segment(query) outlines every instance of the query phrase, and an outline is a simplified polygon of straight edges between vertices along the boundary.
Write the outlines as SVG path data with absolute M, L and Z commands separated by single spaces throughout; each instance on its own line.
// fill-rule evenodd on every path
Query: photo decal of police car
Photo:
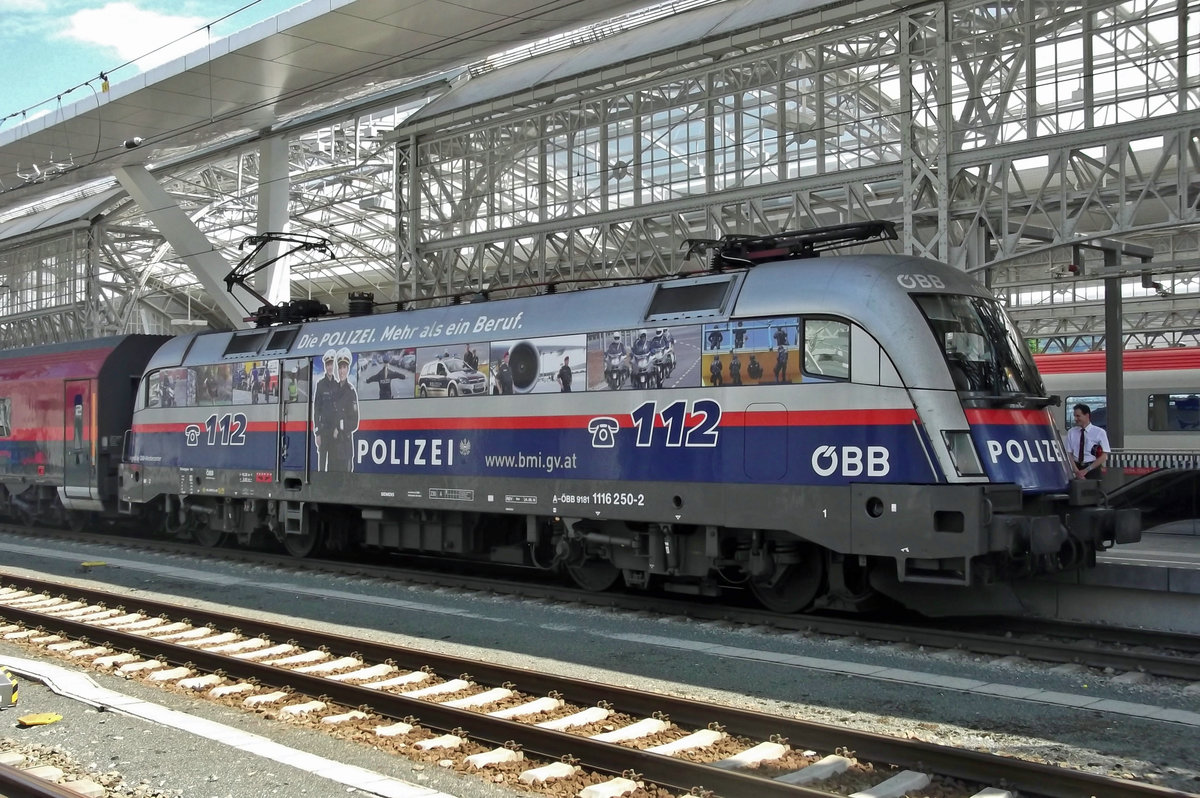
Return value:
M 487 393 L 487 378 L 483 374 L 467 365 L 463 360 L 456 358 L 442 358 L 425 363 L 417 380 L 417 392 L 420 397 L 435 396 L 472 396 Z

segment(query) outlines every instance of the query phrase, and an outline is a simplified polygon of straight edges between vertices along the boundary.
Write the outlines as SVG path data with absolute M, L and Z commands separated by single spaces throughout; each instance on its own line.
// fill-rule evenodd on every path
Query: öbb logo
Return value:
M 819 476 L 826 477 L 836 474 L 846 477 L 856 477 L 865 475 L 869 477 L 882 477 L 887 475 L 890 469 L 888 448 L 881 446 L 868 446 L 865 450 L 857 446 L 846 446 L 838 447 L 830 445 L 823 445 L 814 450 L 811 460 L 813 469 Z
M 925 289 L 934 288 L 941 289 L 946 287 L 943 280 L 937 275 L 933 274 L 922 274 L 918 273 L 910 274 L 909 273 L 897 275 L 897 280 L 900 286 L 906 290 L 912 290 L 918 288 Z

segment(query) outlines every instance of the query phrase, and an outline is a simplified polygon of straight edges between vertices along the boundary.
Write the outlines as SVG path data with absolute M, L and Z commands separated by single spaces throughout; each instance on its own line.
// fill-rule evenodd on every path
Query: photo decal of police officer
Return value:
M 354 435 L 358 428 L 360 416 L 354 374 L 355 357 L 346 347 L 338 349 L 328 349 L 314 365 L 314 375 L 318 379 L 313 391 L 313 412 L 314 440 L 317 450 L 317 471 L 350 472 L 354 471 Z
M 411 398 L 414 394 L 411 368 L 407 369 L 403 366 L 405 355 L 404 350 L 383 350 L 356 355 L 355 362 L 358 396 L 362 400 Z
M 753 385 L 788 384 L 801 382 L 800 333 L 799 320 L 796 316 L 715 323 L 705 325 L 703 335 L 704 347 L 702 373 L 705 386 L 714 387 Z

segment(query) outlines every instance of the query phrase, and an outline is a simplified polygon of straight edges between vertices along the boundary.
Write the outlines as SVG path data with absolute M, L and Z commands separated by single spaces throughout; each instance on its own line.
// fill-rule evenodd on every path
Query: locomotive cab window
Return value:
M 189 405 L 189 370 L 185 368 L 174 368 L 172 369 L 161 369 L 150 374 L 146 381 L 145 406 L 149 408 L 168 408 Z
M 1024 340 L 996 300 L 980 297 L 938 294 L 913 296 L 941 348 L 955 388 L 959 391 L 997 396 L 1006 394 L 1044 396 L 1045 390 Z
M 829 319 L 804 319 L 804 372 L 806 377 L 813 377 L 819 380 L 832 380 L 842 381 L 850 379 L 850 325 L 845 322 Z

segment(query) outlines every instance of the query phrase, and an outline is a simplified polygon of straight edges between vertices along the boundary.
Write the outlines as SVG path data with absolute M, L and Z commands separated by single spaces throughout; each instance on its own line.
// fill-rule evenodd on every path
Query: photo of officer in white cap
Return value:
M 332 392 L 331 427 L 328 451 L 328 460 L 323 470 L 353 472 L 354 435 L 359 423 L 359 415 L 358 398 L 352 374 L 353 357 L 348 348 L 343 347 L 336 352 L 336 367 L 337 381 Z
M 317 462 L 316 469 L 323 471 L 328 469 L 330 447 L 333 439 L 334 420 L 332 415 L 334 392 L 337 385 L 336 350 L 331 348 L 325 352 L 321 360 L 323 373 L 313 392 L 313 417 L 314 437 L 317 450 Z

